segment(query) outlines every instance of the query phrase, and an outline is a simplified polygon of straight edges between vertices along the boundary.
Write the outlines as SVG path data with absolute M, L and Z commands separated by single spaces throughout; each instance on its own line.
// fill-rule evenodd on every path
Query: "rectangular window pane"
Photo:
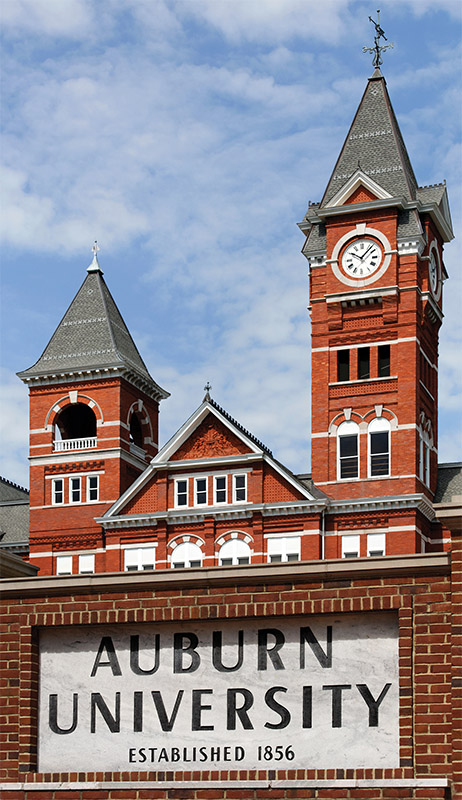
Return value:
M 191 560 L 190 563 L 190 567 L 192 568 L 196 568 L 201 566 L 201 561 L 199 560 Z
M 56 575 L 63 575 L 72 574 L 72 555 L 62 555 L 56 557 Z
M 389 436 L 388 432 L 370 433 L 370 472 L 371 476 L 389 475 Z
M 196 479 L 195 483 L 196 487 L 196 504 L 198 505 L 207 503 L 207 478 L 199 478 L 201 479 Z
M 337 381 L 350 381 L 350 354 L 349 350 L 338 350 L 337 353 Z
M 380 345 L 378 348 L 378 373 L 379 377 L 383 377 L 390 376 L 390 345 Z
M 232 558 L 225 558 L 221 559 L 221 565 L 226 566 L 232 565 Z
M 375 533 L 367 535 L 367 548 L 368 556 L 380 556 L 385 554 L 385 533 Z
M 282 555 L 278 554 L 273 554 L 275 555 L 270 555 L 270 563 L 282 562 Z
M 176 506 L 187 506 L 188 502 L 188 480 L 177 480 L 176 483 Z
M 237 560 L 238 565 L 249 564 L 249 557 L 238 557 Z
M 98 501 L 99 476 L 88 476 L 87 481 L 87 502 Z
M 359 557 L 360 553 L 360 535 L 346 535 L 342 537 L 342 558 L 348 558 Z
M 216 476 L 215 479 L 215 503 L 225 503 L 227 500 L 227 476 Z
M 368 379 L 370 376 L 370 348 L 368 347 L 358 348 L 358 379 Z
M 354 435 L 340 436 L 339 440 L 340 454 L 340 475 L 341 479 L 355 478 L 358 477 L 358 437 L 355 433 Z
M 81 478 L 80 477 L 76 478 L 70 478 L 70 502 L 77 503 L 81 501 Z
M 290 561 L 298 561 L 299 559 L 299 555 L 296 553 L 290 553 L 287 555 L 287 559 L 290 563 Z
M 53 504 L 62 504 L 64 501 L 64 483 L 63 479 L 54 479 L 52 483 L 52 500 Z
M 237 502 L 246 500 L 246 475 L 234 475 L 234 500 Z
M 95 562 L 95 558 L 94 554 L 84 554 L 79 556 L 79 574 L 87 574 L 94 573 Z

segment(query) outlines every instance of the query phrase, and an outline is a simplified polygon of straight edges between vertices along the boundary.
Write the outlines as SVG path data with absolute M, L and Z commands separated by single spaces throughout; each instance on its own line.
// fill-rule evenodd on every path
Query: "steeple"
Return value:
M 145 390 L 158 401 L 170 395 L 156 383 L 150 375 L 110 292 L 104 280 L 102 271 L 98 262 L 95 242 L 93 262 L 88 269 L 88 274 L 39 359 L 34 365 L 17 374 L 24 382 L 53 380 L 58 372 L 61 380 L 65 374 L 71 379 L 82 375 L 82 371 L 89 372 L 97 371 L 123 375 L 128 381 L 142 381 Z

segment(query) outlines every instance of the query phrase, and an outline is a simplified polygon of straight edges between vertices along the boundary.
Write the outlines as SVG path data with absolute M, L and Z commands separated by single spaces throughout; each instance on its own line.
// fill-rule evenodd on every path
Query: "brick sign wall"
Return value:
M 392 796 L 447 799 L 452 776 L 451 747 L 451 574 L 447 554 L 288 565 L 217 568 L 213 571 L 187 570 L 140 574 L 21 579 L 3 582 L 2 656 L 3 710 L 0 786 L 5 800 L 180 797 L 202 798 L 301 797 L 383 798 Z M 156 633 L 160 635 L 157 678 L 155 669 Z M 220 758 L 212 761 L 213 748 L 220 748 Z M 169 724 L 176 740 L 169 738 Z

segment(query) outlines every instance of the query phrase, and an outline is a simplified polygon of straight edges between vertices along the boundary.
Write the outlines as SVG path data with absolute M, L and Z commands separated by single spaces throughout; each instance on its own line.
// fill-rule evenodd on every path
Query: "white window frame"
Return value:
M 247 501 L 247 473 L 237 473 L 233 475 L 233 504 L 246 503 Z M 237 487 L 237 479 L 241 478 L 245 479 L 244 480 L 244 487 Z M 244 499 L 237 499 L 237 492 L 244 490 Z
M 152 544 L 143 546 L 129 547 L 124 547 L 124 571 L 144 571 L 148 569 L 155 569 L 156 565 L 156 546 Z
M 95 553 L 89 553 L 87 554 L 80 554 L 78 557 L 78 568 L 79 574 L 93 574 L 95 571 Z
M 189 507 L 189 482 L 188 478 L 175 478 L 174 485 L 174 500 L 175 508 L 185 508 Z M 186 492 L 179 492 L 179 483 L 186 483 Z M 178 501 L 179 495 L 186 495 L 186 503 L 179 503 Z
M 294 561 L 300 561 L 301 547 L 301 536 L 282 536 L 280 537 L 271 537 L 267 539 L 267 562 L 272 563 Z M 298 557 L 295 559 L 288 557 L 295 555 Z M 278 558 L 273 558 L 275 556 Z
M 170 557 L 170 563 L 172 568 L 197 568 L 202 566 L 203 558 L 204 557 L 202 549 L 197 543 L 191 542 L 182 542 L 175 547 Z M 199 561 L 200 564 L 192 563 L 190 563 Z
M 356 422 L 349 420 L 341 423 L 337 429 L 337 480 L 342 481 L 360 480 L 360 434 L 359 426 Z M 356 436 L 357 446 L 357 452 L 356 456 L 347 456 L 341 457 L 341 439 L 347 436 Z M 342 477 L 342 464 L 346 458 L 356 458 L 357 470 L 357 475 L 353 476 L 348 476 Z
M 391 473 L 391 426 L 389 420 L 383 417 L 376 417 L 369 423 L 368 430 L 368 478 L 380 480 L 389 477 Z M 376 433 L 387 433 L 388 446 L 385 452 L 378 454 L 372 454 L 372 449 L 371 445 L 372 441 L 372 436 Z M 388 461 L 388 469 L 387 473 L 372 475 L 372 460 L 376 455 L 383 456 L 387 455 Z
M 69 575 L 73 574 L 73 555 L 68 555 L 63 554 L 56 556 L 56 575 Z M 68 568 L 70 564 L 70 569 Z
M 86 501 L 89 503 L 98 502 L 99 500 L 99 474 L 94 475 L 86 475 Z M 90 495 L 92 491 L 95 491 L 95 487 L 91 488 L 90 484 L 92 480 L 96 482 L 96 498 L 91 499 Z
M 226 566 L 222 564 L 223 558 L 232 560 L 230 565 L 236 566 L 245 563 L 251 563 L 252 557 L 252 551 L 248 543 L 241 539 L 237 538 L 226 540 L 221 546 L 218 555 L 220 566 Z M 249 560 L 244 562 L 238 560 L 244 558 Z
M 228 500 L 228 475 L 215 475 L 213 480 L 214 484 L 214 505 L 220 505 L 227 504 Z M 218 491 L 224 491 L 225 495 L 225 500 L 218 500 L 217 495 Z M 224 489 L 218 489 L 217 486 L 218 480 L 224 480 L 225 484 Z
M 208 505 L 208 476 L 198 476 L 194 478 L 194 505 L 201 507 Z M 205 502 L 198 502 L 198 493 L 203 494 L 205 493 Z M 198 490 L 198 485 L 199 481 L 203 481 L 205 484 L 205 490 Z
M 360 534 L 346 534 L 341 537 L 342 554 L 342 558 L 347 558 L 360 557 Z
M 57 477 L 52 479 L 52 486 L 51 490 L 52 494 L 52 505 L 63 505 L 65 502 L 65 479 Z M 62 489 L 59 491 L 62 496 L 62 500 L 58 501 L 56 498 L 58 492 L 56 488 L 56 484 L 61 481 Z
M 70 476 L 68 480 L 69 496 L 69 504 L 75 504 L 82 503 L 82 476 Z M 73 489 L 73 481 L 78 481 L 78 485 L 79 499 L 77 500 L 73 499 L 73 492 L 78 490 Z
M 380 550 L 380 555 L 386 555 L 386 536 L 385 531 L 381 533 L 378 532 L 374 533 L 367 533 L 367 556 L 369 557 L 372 555 L 378 556 Z

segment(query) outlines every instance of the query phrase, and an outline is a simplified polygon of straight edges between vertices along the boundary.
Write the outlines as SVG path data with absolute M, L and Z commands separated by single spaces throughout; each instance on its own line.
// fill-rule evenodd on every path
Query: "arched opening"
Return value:
M 338 443 L 338 456 L 337 461 L 338 479 L 343 480 L 353 479 L 359 477 L 359 427 L 354 421 L 344 421 L 339 426 L 337 431 Z
M 385 417 L 377 417 L 371 421 L 368 428 L 369 438 L 369 477 L 389 476 L 390 472 L 390 423 Z
M 76 403 L 67 406 L 59 413 L 55 422 L 55 441 L 64 440 L 86 439 L 96 437 L 96 416 L 92 409 L 87 405 L 80 403 Z
M 130 444 L 132 444 L 139 448 L 143 448 L 143 437 L 141 424 L 139 419 L 135 412 L 131 414 L 130 421 L 130 431 L 129 435 L 130 439 Z
M 222 545 L 219 551 L 219 562 L 220 566 L 249 564 L 251 557 L 251 550 L 248 544 L 241 539 L 230 539 Z
M 171 558 L 171 566 L 174 568 L 180 568 L 201 567 L 203 555 L 201 548 L 196 543 L 190 542 L 183 542 L 174 549 Z

